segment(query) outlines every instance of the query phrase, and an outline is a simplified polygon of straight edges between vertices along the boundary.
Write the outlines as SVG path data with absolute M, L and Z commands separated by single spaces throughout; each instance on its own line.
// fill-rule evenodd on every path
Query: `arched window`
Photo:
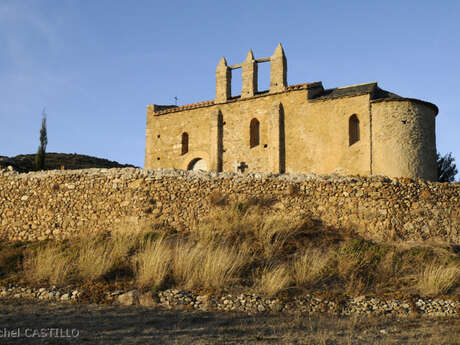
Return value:
M 358 117 L 354 114 L 349 118 L 349 144 L 350 146 L 360 140 L 360 134 L 359 121 Z
M 189 137 L 188 133 L 184 132 L 182 135 L 181 146 L 181 153 L 182 155 L 186 154 L 189 150 Z
M 252 148 L 259 145 L 260 141 L 260 125 L 259 121 L 255 118 L 253 118 L 250 123 L 250 148 Z

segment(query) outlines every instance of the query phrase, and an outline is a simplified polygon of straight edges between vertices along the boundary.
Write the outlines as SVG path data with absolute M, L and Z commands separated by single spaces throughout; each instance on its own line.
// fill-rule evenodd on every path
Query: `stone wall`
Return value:
M 138 290 L 133 290 L 126 292 L 122 290 L 110 291 L 104 291 L 105 302 L 127 305 L 141 305 L 145 307 L 162 307 L 168 309 L 183 310 L 187 308 L 191 310 L 210 311 L 242 312 L 251 315 L 262 313 L 282 313 L 300 315 L 307 315 L 319 313 L 327 313 L 335 315 L 356 315 L 427 316 L 458 316 L 460 312 L 460 302 L 455 300 L 448 300 L 440 298 L 434 298 L 409 297 L 397 299 L 383 299 L 369 296 L 347 297 L 339 301 L 318 296 L 305 295 L 289 299 L 268 298 L 260 295 L 245 293 L 221 296 L 217 295 L 200 295 L 193 292 L 174 289 L 169 289 L 155 293 L 151 291 L 144 293 Z M 43 300 L 48 301 L 77 303 L 83 301 L 82 291 L 77 289 L 52 287 L 48 288 L 37 288 L 14 286 L 0 288 L 0 300 L 5 299 Z
M 437 180 L 435 118 L 431 106 L 419 101 L 407 99 L 386 100 L 382 99 L 371 104 L 372 113 L 373 141 L 372 159 L 373 163 L 373 174 L 382 174 L 394 176 L 418 177 L 429 180 Z M 409 137 L 410 145 L 402 145 L 401 143 L 407 142 Z
M 180 107 L 154 113 L 154 106 L 147 107 L 145 165 L 146 169 L 171 168 L 186 169 L 194 159 L 201 158 L 207 162 L 207 170 L 216 170 L 208 163 L 214 159 L 211 155 L 211 147 L 217 143 L 217 137 L 209 134 L 215 114 L 220 113 L 222 117 L 221 135 L 222 151 L 217 153 L 223 162 L 221 171 L 234 173 L 241 162 L 247 163 L 247 171 L 254 173 L 267 172 L 310 173 L 327 174 L 337 171 L 347 174 L 370 175 L 370 148 L 369 95 L 365 94 L 352 97 L 329 99 L 307 100 L 309 84 L 288 88 L 286 92 L 258 94 L 250 98 L 235 98 L 220 104 L 207 103 L 193 108 Z M 360 140 L 353 145 L 349 145 L 348 121 L 352 113 L 359 117 L 360 125 Z M 250 146 L 250 122 L 256 118 L 260 124 L 260 144 L 254 147 Z M 183 132 L 189 135 L 189 152 L 182 154 L 181 141 Z M 282 169 L 273 161 L 282 156 Z M 280 143 L 280 134 L 283 139 Z
M 256 197 L 262 200 L 271 200 L 270 213 L 304 212 L 328 226 L 341 230 L 352 228 L 368 238 L 379 240 L 415 240 L 438 239 L 460 245 L 460 183 L 444 184 L 405 179 L 391 179 L 383 177 L 344 177 L 339 176 L 250 174 L 245 176 L 228 173 L 189 172 L 174 170 L 149 170 L 126 168 L 122 169 L 92 169 L 73 171 L 56 171 L 22 174 L 11 171 L 0 171 L 0 236 L 6 240 L 32 240 L 49 238 L 61 238 L 78 235 L 83 231 L 111 230 L 120 227 L 127 228 L 158 222 L 168 224 L 179 229 L 187 229 L 200 218 L 206 216 L 213 207 L 209 195 L 216 192 L 235 200 L 245 200 Z

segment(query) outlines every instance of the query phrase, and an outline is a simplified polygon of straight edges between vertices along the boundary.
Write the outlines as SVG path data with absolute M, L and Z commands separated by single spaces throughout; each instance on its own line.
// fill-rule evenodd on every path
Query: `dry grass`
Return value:
M 414 244 L 403 246 L 396 244 L 378 244 L 344 232 L 325 228 L 304 215 L 296 214 L 277 214 L 262 203 L 253 200 L 243 203 L 231 204 L 215 207 L 210 215 L 189 232 L 181 233 L 167 227 L 144 224 L 133 225 L 133 232 L 126 228 L 121 228 L 111 234 L 88 234 L 80 239 L 63 243 L 51 242 L 47 245 L 34 245 L 27 252 L 22 266 L 15 263 L 21 260 L 21 252 L 7 247 L 0 247 L 1 279 L 13 279 L 13 274 L 8 275 L 8 269 L 24 279 L 34 283 L 45 282 L 58 285 L 94 281 L 116 282 L 120 278 L 146 289 L 179 287 L 189 289 L 231 290 L 240 289 L 258 291 L 271 296 L 281 293 L 322 293 L 326 291 L 336 294 L 345 293 L 349 295 L 392 293 L 435 295 L 448 293 L 459 294 L 460 255 L 445 245 Z
M 86 280 L 97 280 L 110 271 L 115 264 L 114 260 L 118 259 L 110 243 L 95 243 L 85 242 L 83 246 L 80 249 L 77 261 L 78 274 L 81 279 Z
M 293 263 L 293 276 L 294 280 L 298 286 L 312 287 L 322 282 L 332 274 L 330 267 L 332 260 L 331 252 L 327 251 L 325 252 L 319 249 L 309 248 Z
M 219 290 L 234 283 L 237 279 L 247 261 L 247 257 L 244 252 L 238 250 L 234 247 L 228 247 L 224 245 L 206 245 L 183 243 L 179 242 L 174 249 L 172 269 L 172 273 L 174 281 L 188 289 L 199 288 L 207 288 Z
M 149 241 L 134 257 L 137 283 L 143 288 L 154 287 L 162 287 L 166 281 L 172 282 L 178 286 L 189 289 L 209 289 L 220 290 L 233 284 L 239 280 L 241 272 L 248 261 L 247 254 L 243 250 L 239 250 L 235 247 L 216 243 L 204 245 L 200 243 L 175 238 L 167 240 L 163 237 L 157 240 Z
M 113 233 L 110 237 L 106 234 L 94 234 L 86 236 L 79 240 L 66 242 L 67 243 L 51 242 L 45 245 L 41 245 L 26 252 L 23 264 L 24 276 L 26 280 L 33 283 L 46 282 L 57 285 L 62 285 L 68 283 L 77 277 L 82 280 L 99 280 L 112 271 L 126 264 L 126 261 L 134 248 L 141 242 L 142 237 L 138 234 L 119 233 Z
M 286 265 L 281 265 L 279 266 L 271 267 L 267 267 L 263 269 L 260 277 L 257 283 L 257 288 L 258 292 L 262 293 L 268 296 L 273 296 L 285 290 L 290 286 L 292 279 L 291 272 L 291 268 Z
M 436 263 L 431 263 L 422 270 L 418 278 L 418 286 L 420 294 L 425 295 L 438 295 L 447 293 L 459 282 L 460 278 L 460 270 L 458 267 L 441 265 Z
M 73 257 L 60 245 L 56 245 L 53 243 L 52 243 L 39 247 L 26 253 L 23 264 L 24 270 L 24 276 L 29 281 L 33 283 L 47 283 L 51 285 L 60 285 L 66 283 L 71 277 L 74 270 Z
M 114 264 L 113 261 L 114 257 L 110 243 L 94 243 L 86 242 L 80 249 L 77 261 L 78 276 L 84 280 L 95 280 L 101 277 L 110 271 Z
M 157 288 L 162 287 L 170 271 L 171 262 L 173 256 L 173 252 L 169 245 L 166 244 L 164 239 L 162 238 L 156 241 L 148 241 L 144 248 L 134 257 L 136 276 L 138 284 L 141 288 L 152 287 Z
M 78 251 L 77 268 L 79 277 L 83 280 L 97 280 L 121 266 L 126 265 L 129 260 L 129 255 L 133 249 L 137 247 L 141 241 L 142 236 L 138 233 L 120 232 L 113 232 L 109 238 L 102 236 L 90 237 L 82 241 L 81 246 L 78 247 Z
M 253 254 L 264 259 L 270 259 L 276 256 L 283 256 L 290 249 L 290 245 L 294 242 L 303 229 L 304 221 L 301 217 L 289 217 L 281 215 L 270 215 L 264 214 L 262 207 L 259 205 L 248 206 L 241 203 L 237 203 L 224 208 L 217 208 L 211 213 L 209 217 L 192 230 L 192 234 L 197 241 L 204 244 L 218 242 L 218 243 L 237 244 L 244 247 Z

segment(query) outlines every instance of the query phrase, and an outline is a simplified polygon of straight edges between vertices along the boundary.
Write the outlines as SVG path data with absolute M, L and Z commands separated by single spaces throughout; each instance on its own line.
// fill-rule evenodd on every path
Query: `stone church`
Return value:
M 299 173 L 366 175 L 384 175 L 394 177 L 422 178 L 428 180 L 436 180 L 436 153 L 435 120 L 438 110 L 434 104 L 417 99 L 405 98 L 379 88 L 376 82 L 329 89 L 325 89 L 320 81 L 295 85 L 287 85 L 287 61 L 281 43 L 270 58 L 255 58 L 251 50 L 242 64 L 228 65 L 225 58 L 220 59 L 216 72 L 216 98 L 212 100 L 181 106 L 155 104 L 147 106 L 145 169 L 172 168 L 192 170 L 198 169 L 214 171 L 246 172 Z M 259 63 L 270 63 L 270 90 L 258 90 L 258 67 Z M 232 70 L 242 68 L 242 95 L 231 96 Z

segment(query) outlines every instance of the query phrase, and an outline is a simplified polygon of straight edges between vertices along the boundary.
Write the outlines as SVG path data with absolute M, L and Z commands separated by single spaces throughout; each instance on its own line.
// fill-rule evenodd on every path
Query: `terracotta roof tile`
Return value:
M 160 115 L 170 113 L 176 112 L 184 110 L 198 108 L 207 106 L 215 104 L 214 103 L 213 99 L 209 101 L 205 101 L 184 105 L 170 108 L 155 112 L 154 114 L 156 115 Z

